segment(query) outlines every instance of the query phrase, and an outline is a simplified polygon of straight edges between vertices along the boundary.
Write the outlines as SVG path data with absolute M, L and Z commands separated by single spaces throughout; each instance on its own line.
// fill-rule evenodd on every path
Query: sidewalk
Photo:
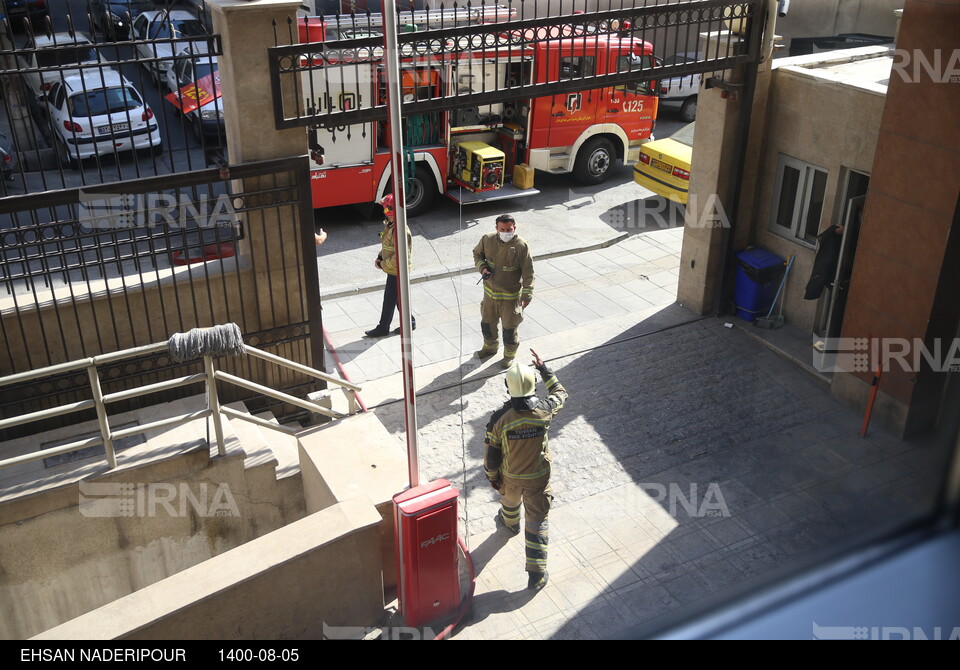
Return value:
M 520 329 L 524 353 L 530 340 L 610 317 L 620 316 L 674 303 L 676 292 L 682 228 L 655 231 L 633 237 L 616 245 L 588 252 L 535 261 L 535 293 Z M 483 296 L 483 287 L 477 284 L 477 272 L 417 283 L 411 286 L 411 305 L 418 324 L 414 338 L 414 364 L 418 367 L 469 355 L 482 345 L 479 329 L 479 306 Z M 323 323 L 351 380 L 358 384 L 400 371 L 401 354 L 399 338 L 394 337 L 372 340 L 363 337 L 364 331 L 373 328 L 379 319 L 382 302 L 382 289 L 357 295 L 323 300 Z M 393 327 L 399 325 L 399 318 L 394 316 Z M 332 361 L 328 358 L 327 367 L 333 369 Z
M 622 637 L 811 555 L 908 517 L 929 503 L 931 473 L 942 467 L 936 452 L 920 442 L 902 442 L 874 428 L 866 439 L 855 436 L 862 417 L 833 399 L 821 383 L 723 319 L 701 318 L 674 303 L 682 230 L 663 230 L 640 235 L 608 248 L 535 263 L 538 288 L 521 329 L 521 352 L 533 346 L 548 360 L 571 397 L 551 428 L 554 504 L 550 516 L 549 585 L 536 595 L 525 590 L 523 538 L 497 534 L 492 520 L 500 505 L 482 470 L 484 428 L 490 414 L 506 397 L 497 359 L 481 364 L 470 356 L 480 343 L 478 317 L 481 289 L 472 275 L 414 285 L 412 301 L 419 325 L 414 337 L 421 482 L 444 477 L 460 490 L 460 524 L 477 570 L 477 587 L 471 616 L 453 632 L 453 639 L 585 639 Z M 363 399 L 390 431 L 403 438 L 404 419 L 399 369 L 399 337 L 370 342 L 361 338 L 379 314 L 379 293 L 323 302 L 325 324 L 352 379 L 363 384 Z

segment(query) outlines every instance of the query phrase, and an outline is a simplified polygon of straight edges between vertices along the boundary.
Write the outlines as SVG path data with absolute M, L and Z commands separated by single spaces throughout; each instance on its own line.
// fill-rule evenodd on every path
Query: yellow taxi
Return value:
M 695 123 L 689 123 L 668 138 L 649 142 L 642 145 L 639 160 L 634 167 L 634 181 L 657 194 L 681 204 L 687 204 Z

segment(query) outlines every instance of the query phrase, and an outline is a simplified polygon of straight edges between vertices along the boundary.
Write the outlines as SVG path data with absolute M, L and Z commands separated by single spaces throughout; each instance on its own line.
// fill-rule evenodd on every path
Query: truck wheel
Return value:
M 581 148 L 577 156 L 573 172 L 575 178 L 581 183 L 587 185 L 594 185 L 599 184 L 606 180 L 616 158 L 613 145 L 607 138 L 598 137 L 587 141 Z
M 697 108 L 697 96 L 692 96 L 685 100 L 680 110 L 680 116 L 681 120 L 687 123 L 695 121 Z
M 429 210 L 432 206 L 437 193 L 436 183 L 429 169 L 421 166 L 417 166 L 413 178 L 409 184 L 406 193 L 407 216 L 415 217 Z

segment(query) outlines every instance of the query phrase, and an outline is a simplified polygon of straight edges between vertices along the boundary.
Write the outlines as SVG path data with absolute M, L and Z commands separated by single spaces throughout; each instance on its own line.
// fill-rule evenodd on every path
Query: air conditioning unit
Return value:
M 504 152 L 485 143 L 476 141 L 459 143 L 454 168 L 454 180 L 472 191 L 477 192 L 500 189 L 504 184 L 505 156 Z

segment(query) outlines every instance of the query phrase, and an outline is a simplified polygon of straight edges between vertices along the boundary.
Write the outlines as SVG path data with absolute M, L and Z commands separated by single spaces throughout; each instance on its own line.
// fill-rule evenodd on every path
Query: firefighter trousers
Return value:
M 523 320 L 523 309 L 520 305 L 519 300 L 499 300 L 486 296 L 481 303 L 481 329 L 484 341 L 483 350 L 493 352 L 499 351 L 499 324 L 503 323 L 504 357 L 510 359 L 514 358 L 519 347 L 518 327 Z
M 548 515 L 553 498 L 548 474 L 534 479 L 517 479 L 504 476 L 501 492 L 501 516 L 505 524 L 512 529 L 519 529 L 520 519 L 520 508 L 522 503 L 524 514 L 525 567 L 528 572 L 541 573 L 547 570 L 548 530 Z

